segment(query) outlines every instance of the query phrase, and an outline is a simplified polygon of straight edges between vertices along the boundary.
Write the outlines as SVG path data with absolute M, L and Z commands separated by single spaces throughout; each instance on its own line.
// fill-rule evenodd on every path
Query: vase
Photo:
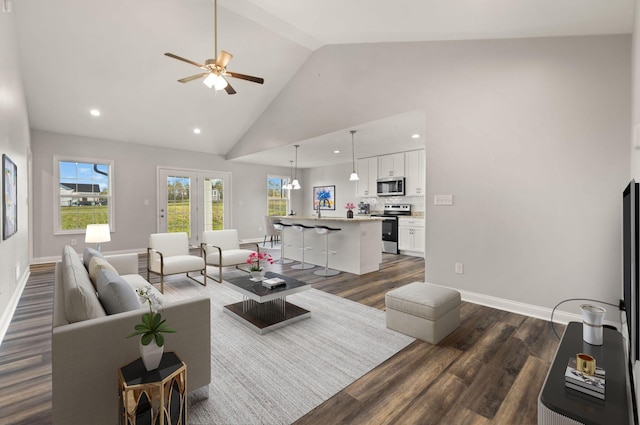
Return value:
M 257 271 L 251 271 L 250 274 L 253 280 L 254 279 L 262 281 L 264 278 L 265 272 L 264 268 L 263 270 Z
M 348 210 L 347 213 L 347 218 L 351 218 L 349 219 L 353 218 L 354 215 L 352 210 Z
M 604 308 L 597 306 L 584 304 L 580 306 L 582 314 L 583 322 L 583 341 L 592 345 L 603 345 L 603 322 L 606 311 Z
M 158 346 L 154 338 L 148 345 L 144 345 L 140 341 L 140 355 L 147 371 L 150 371 L 158 368 L 162 358 L 164 349 L 164 346 Z

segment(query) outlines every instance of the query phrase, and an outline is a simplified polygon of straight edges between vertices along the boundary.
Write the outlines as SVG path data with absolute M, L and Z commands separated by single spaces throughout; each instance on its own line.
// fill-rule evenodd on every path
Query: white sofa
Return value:
M 53 423 L 62 425 L 87 424 L 117 424 L 119 419 L 119 409 L 117 385 L 117 369 L 139 358 L 139 338 L 126 338 L 140 321 L 144 310 L 140 309 L 107 315 L 101 305 L 82 260 L 71 247 L 65 246 L 62 261 L 56 263 L 52 342 Z M 206 296 L 166 304 L 161 314 L 177 332 L 166 336 L 165 352 L 174 351 L 187 365 L 187 388 L 189 392 L 208 386 L 211 380 L 210 317 L 210 300 Z M 104 257 L 126 282 L 134 288 L 147 283 L 138 273 L 138 257 L 135 253 Z

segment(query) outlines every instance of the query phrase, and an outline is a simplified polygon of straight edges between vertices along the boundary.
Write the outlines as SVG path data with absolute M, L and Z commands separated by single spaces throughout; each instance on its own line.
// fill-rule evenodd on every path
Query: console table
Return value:
M 627 377 L 628 371 L 622 335 L 618 331 L 604 327 L 603 332 L 603 346 L 594 346 L 583 342 L 582 323 L 570 322 L 567 326 L 538 398 L 538 425 L 570 425 L 583 424 L 587 425 L 610 424 L 630 424 L 632 416 L 628 401 Z M 605 401 L 565 387 L 564 379 L 565 372 L 569 358 L 581 352 L 586 353 L 596 358 L 596 364 L 605 368 L 606 372 Z

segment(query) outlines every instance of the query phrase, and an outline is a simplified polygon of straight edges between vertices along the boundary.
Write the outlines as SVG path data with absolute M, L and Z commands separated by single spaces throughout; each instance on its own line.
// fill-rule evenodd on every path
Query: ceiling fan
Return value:
M 229 52 L 222 50 L 218 56 L 217 47 L 217 0 L 214 0 L 214 49 L 215 59 L 206 59 L 204 65 L 171 53 L 165 53 L 166 56 L 194 65 L 204 70 L 204 72 L 177 80 L 178 82 L 185 83 L 206 77 L 203 82 L 210 88 L 214 87 L 216 91 L 224 89 L 229 95 L 236 94 L 236 92 L 225 77 L 232 77 L 261 84 L 265 83 L 263 78 L 233 72 L 226 69 L 227 65 L 233 56 Z

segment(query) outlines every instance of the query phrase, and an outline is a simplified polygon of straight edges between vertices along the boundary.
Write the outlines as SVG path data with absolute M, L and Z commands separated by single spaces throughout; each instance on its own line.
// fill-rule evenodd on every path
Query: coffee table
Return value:
M 294 304 L 285 301 L 287 296 L 307 290 L 312 287 L 307 283 L 271 272 L 265 273 L 265 279 L 277 277 L 283 279 L 286 284 L 275 288 L 268 288 L 263 286 L 261 281 L 253 281 L 250 275 L 222 280 L 224 285 L 242 294 L 243 301 L 224 306 L 222 310 L 261 335 L 290 324 L 307 318 L 311 316 L 311 312 Z

